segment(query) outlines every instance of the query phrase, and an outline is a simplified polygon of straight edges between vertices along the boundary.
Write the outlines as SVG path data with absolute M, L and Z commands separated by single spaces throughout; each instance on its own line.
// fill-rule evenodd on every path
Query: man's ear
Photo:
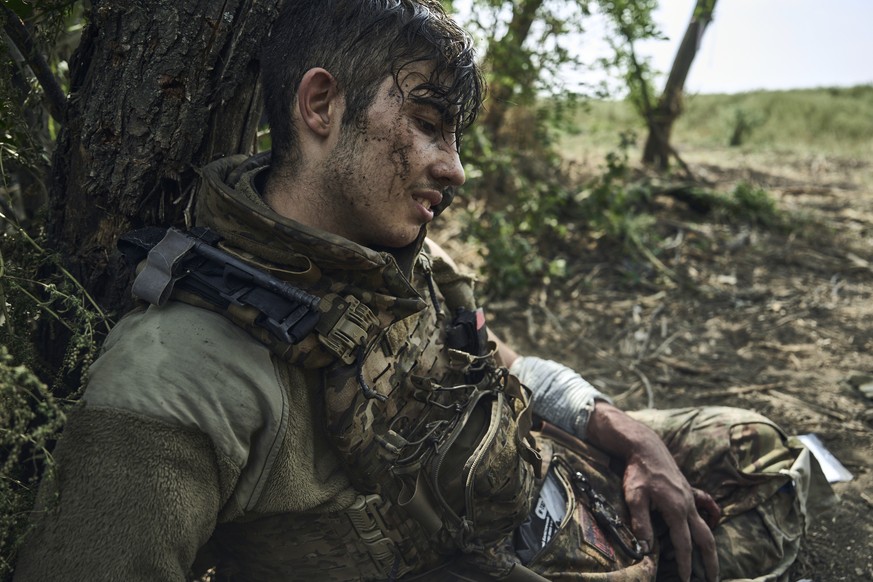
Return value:
M 297 95 L 297 103 L 302 121 L 308 128 L 321 137 L 326 137 L 330 134 L 331 126 L 338 126 L 339 104 L 338 88 L 336 80 L 331 73 L 322 68 L 312 68 L 305 73 L 299 85 Z

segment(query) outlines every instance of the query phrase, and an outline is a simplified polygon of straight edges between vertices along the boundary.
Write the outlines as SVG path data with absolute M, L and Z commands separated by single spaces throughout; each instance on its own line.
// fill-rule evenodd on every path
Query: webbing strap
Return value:
M 184 236 L 180 236 L 176 231 L 171 229 L 163 239 L 148 252 L 147 266 L 135 279 L 132 290 L 133 294 L 152 304 L 162 306 L 169 298 L 175 283 L 178 278 L 177 269 L 182 259 L 186 257 L 194 246 L 194 239 Z
M 132 291 L 134 295 L 154 305 L 161 306 L 167 302 L 176 288 L 193 293 L 218 308 L 219 312 L 241 307 L 254 308 L 258 314 L 253 323 L 265 329 L 284 343 L 295 346 L 316 330 L 320 342 L 331 353 L 345 364 L 352 364 L 356 359 L 357 353 L 378 335 L 379 322 L 370 308 L 351 295 L 343 297 L 330 293 L 322 297 L 312 295 L 216 247 L 221 238 L 209 229 L 197 229 L 191 234 L 172 229 L 148 228 L 126 234 L 119 241 L 119 248 L 133 265 L 138 265 L 145 257 L 144 266 L 135 279 Z
M 428 498 L 427 487 L 423 481 L 423 471 L 419 471 L 416 480 L 415 484 L 411 491 L 404 485 L 404 489 L 401 493 L 398 500 L 398 506 L 407 511 L 425 530 L 430 538 L 432 537 L 443 528 L 443 522 L 440 516 L 436 512 L 434 508 L 434 503 Z

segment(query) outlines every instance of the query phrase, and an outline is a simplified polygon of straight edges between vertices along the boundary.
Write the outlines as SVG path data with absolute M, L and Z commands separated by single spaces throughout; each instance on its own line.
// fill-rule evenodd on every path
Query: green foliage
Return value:
M 22 51 L 11 42 L 2 42 L 0 46 L 0 178 L 0 205 L 8 218 L 17 220 L 29 228 L 31 222 L 38 222 L 47 197 L 46 179 L 58 126 L 49 114 L 44 90 L 37 81 L 33 68 Z M 44 2 L 19 0 L 5 2 L 0 14 L 0 24 L 8 18 L 22 18 L 36 50 L 45 60 L 62 91 L 69 87 L 68 63 L 79 38 L 83 21 L 83 7 L 81 1 L 67 0 L 48 0 Z
M 763 123 L 763 117 L 756 112 L 751 112 L 743 107 L 737 107 L 732 109 L 732 113 L 728 123 L 729 134 L 728 145 L 732 147 L 737 147 L 746 142 L 754 129 Z
M 479 242 L 484 256 L 485 293 L 493 297 L 506 296 L 525 290 L 535 281 L 545 281 L 563 276 L 565 261 L 561 258 L 545 259 L 544 251 L 552 242 L 564 238 L 568 229 L 560 218 L 572 200 L 568 179 L 560 166 L 560 160 L 548 145 L 548 139 L 543 139 L 544 146 L 541 150 L 505 148 L 494 149 L 484 133 L 478 130 L 474 133 L 483 154 L 467 166 L 469 180 L 465 191 L 479 191 L 480 205 L 485 206 L 466 215 L 466 234 Z
M 84 386 L 87 370 L 97 353 L 98 334 L 108 329 L 109 321 L 82 286 L 64 267 L 59 257 L 46 248 L 41 208 L 45 201 L 47 172 L 56 128 L 43 103 L 43 93 L 22 56 L 3 42 L 0 46 L 0 524 L 0 580 L 9 580 L 18 544 L 27 527 L 28 513 L 33 503 L 36 486 L 41 476 L 54 470 L 50 451 L 65 419 L 64 410 Z M 66 0 L 44 2 L 10 1 L 3 4 L 26 22 L 35 42 L 62 86 L 67 84 L 66 64 L 80 29 L 81 4 Z M 58 370 L 44 363 L 36 343 L 59 345 L 58 351 L 66 356 Z
M 767 227 L 775 227 L 783 225 L 783 217 L 779 212 L 775 201 L 766 190 L 754 186 L 746 182 L 739 182 L 727 196 L 723 197 L 720 209 L 723 216 L 729 219 Z
M 567 125 L 577 106 L 576 95 L 566 87 L 556 73 L 579 64 L 569 47 L 569 32 L 581 32 L 583 20 L 590 14 L 590 0 L 474 0 L 470 20 L 465 24 L 486 48 L 484 59 L 491 96 L 479 125 L 465 138 L 464 157 L 468 178 L 465 192 L 485 207 L 481 212 L 469 214 L 467 233 L 480 242 L 485 256 L 486 292 L 493 296 L 511 294 L 526 288 L 533 282 L 563 276 L 563 259 L 543 259 L 543 247 L 565 236 L 566 228 L 558 218 L 572 200 L 570 183 L 562 166 L 562 159 L 554 150 L 556 128 Z
M 656 249 L 660 238 L 655 229 L 655 221 L 649 209 L 656 190 L 646 179 L 632 179 L 628 164 L 628 151 L 636 141 L 636 135 L 631 130 L 620 134 L 618 150 L 607 153 L 605 171 L 588 181 L 577 197 L 579 220 L 585 222 L 592 238 L 611 241 L 620 246 L 629 258 L 651 264 L 672 278 L 673 272 L 663 265 L 652 249 Z
M 489 76 L 489 83 L 495 90 L 500 100 L 509 102 L 515 106 L 534 106 L 541 96 L 570 96 L 574 93 L 568 90 L 560 73 L 582 65 L 572 46 L 571 33 L 581 32 L 586 17 L 590 15 L 592 0 L 472 0 L 471 17 L 463 23 L 484 48 L 483 60 Z
M 865 159 L 873 155 L 873 85 L 862 85 L 857 87 L 810 89 L 786 91 L 760 91 L 736 94 L 702 95 L 687 95 L 684 112 L 675 125 L 672 140 L 679 151 L 692 151 L 698 147 L 717 148 L 728 144 L 740 114 L 752 128 L 744 135 L 742 148 L 758 151 L 769 149 L 821 155 L 839 155 Z M 590 100 L 585 107 L 576 109 L 572 123 L 580 131 L 563 131 L 559 138 L 560 148 L 569 159 L 580 159 L 611 150 L 616 135 L 640 127 L 632 105 L 626 101 L 608 100 Z
M 581 64 L 567 45 L 583 32 L 586 19 L 597 9 L 613 27 L 613 56 L 599 64 L 630 82 L 630 98 L 641 105 L 652 97 L 649 65 L 639 60 L 633 50 L 634 42 L 661 37 L 651 17 L 657 0 L 473 0 L 471 18 L 465 25 L 483 40 L 491 97 L 480 125 L 466 140 L 464 153 L 470 179 L 464 191 L 485 205 L 481 214 L 469 216 L 468 234 L 480 242 L 485 256 L 486 291 L 493 296 L 511 294 L 528 288 L 532 284 L 563 276 L 566 262 L 562 257 L 548 258 L 551 247 L 564 245 L 572 229 L 566 220 L 579 206 L 573 194 L 579 188 L 572 183 L 555 148 L 557 136 L 573 127 L 572 120 L 579 106 L 579 96 L 567 88 L 555 74 Z M 587 186 L 591 196 L 582 206 L 598 208 L 587 215 L 612 236 L 633 240 L 643 247 L 646 217 L 624 213 L 645 191 L 620 185 L 627 158 L 612 158 L 600 183 Z M 588 218 L 576 221 L 578 227 Z
M 38 133 L 34 132 L 27 122 L 28 117 L 27 110 L 33 106 L 32 101 L 38 98 L 30 84 L 17 73 L 17 66 L 5 48 L 5 44 L 0 44 L 0 198 L 6 198 L 10 189 L 10 170 L 21 168 L 36 168 L 45 166 L 48 162 L 48 153 Z
M 45 376 L 54 376 L 54 383 L 59 388 L 69 374 L 76 373 L 80 377 L 72 382 L 74 390 L 85 385 L 87 368 L 96 356 L 97 337 L 109 330 L 112 322 L 81 284 L 62 264 L 59 256 L 45 249 L 42 243 L 36 240 L 1 213 L 7 230 L 0 239 L 0 296 L 5 299 L 0 320 L 0 337 L 16 357 Z M 55 319 L 68 333 L 69 339 L 63 364 L 59 370 L 45 370 L 36 354 L 34 335 L 41 321 L 47 318 Z
M 654 77 L 656 73 L 652 68 L 649 61 L 640 57 L 636 52 L 635 47 L 641 41 L 665 39 L 651 16 L 657 6 L 657 0 L 606 0 L 599 2 L 600 9 L 607 18 L 611 31 L 607 39 L 612 49 L 612 54 L 602 59 L 600 63 L 606 71 L 623 80 L 628 100 L 642 119 L 646 119 L 655 105 Z
M 0 448 L 3 458 L 0 468 L 0 578 L 6 579 L 11 573 L 17 547 L 27 527 L 27 514 L 33 503 L 36 486 L 43 471 L 51 471 L 53 466 L 49 450 L 51 442 L 57 438 L 65 419 L 62 408 L 45 386 L 28 367 L 16 362 L 5 346 L 0 346 Z
M 77 280 L 64 269 L 58 258 L 1 212 L 3 231 L 0 238 L 0 392 L 0 516 L 0 580 L 9 574 L 18 540 L 26 528 L 27 512 L 32 504 L 35 487 L 41 475 L 52 470 L 50 448 L 64 421 L 64 407 L 77 398 L 87 379 L 87 369 L 97 354 L 98 334 L 108 330 L 110 322 Z M 55 319 L 67 330 L 69 339 L 59 337 L 55 341 L 67 341 L 64 362 L 59 370 L 50 370 L 43 364 L 36 348 L 37 332 L 45 319 Z M 66 401 L 59 401 L 53 394 L 66 393 Z M 46 377 L 53 387 L 51 392 L 46 387 Z

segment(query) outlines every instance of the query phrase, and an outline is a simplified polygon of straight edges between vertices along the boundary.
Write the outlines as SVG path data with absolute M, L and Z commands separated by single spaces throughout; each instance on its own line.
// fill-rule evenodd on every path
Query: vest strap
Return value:
M 397 546 L 399 540 L 395 539 L 399 532 L 396 528 L 389 528 L 386 524 L 381 512 L 384 505 L 382 498 L 374 493 L 369 495 L 359 495 L 355 501 L 345 512 L 363 549 L 370 557 L 379 572 L 392 573 L 396 576 L 401 576 L 412 570 L 412 566 L 405 562 Z
M 131 232 L 120 238 L 118 246 L 130 263 L 140 268 L 132 289 L 134 296 L 161 307 L 178 291 L 193 293 L 215 307 L 218 312 L 238 312 L 240 308 L 255 308 L 253 324 L 266 330 L 285 344 L 296 345 L 315 331 L 319 342 L 335 357 L 347 365 L 355 362 L 358 353 L 376 338 L 379 332 L 378 320 L 370 308 L 351 295 L 328 294 L 324 297 L 315 296 L 248 263 L 218 247 L 221 237 L 209 229 L 197 228 L 188 233 L 172 228 L 166 230 L 152 227 Z M 184 300 L 184 293 L 179 293 L 180 298 Z

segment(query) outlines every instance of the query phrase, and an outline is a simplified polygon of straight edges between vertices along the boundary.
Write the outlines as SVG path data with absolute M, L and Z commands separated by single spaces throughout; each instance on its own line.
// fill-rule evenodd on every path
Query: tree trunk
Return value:
M 521 0 L 513 3 L 513 14 L 506 33 L 501 39 L 491 39 L 485 59 L 491 70 L 491 77 L 489 81 L 489 97 L 484 113 L 482 124 L 494 144 L 499 143 L 499 134 L 504 122 L 507 110 L 518 83 L 525 83 L 530 75 L 525 73 L 531 70 L 530 55 L 526 54 L 524 46 L 538 11 L 545 0 Z
M 662 94 L 657 105 L 648 115 L 649 134 L 644 148 L 643 162 L 663 170 L 667 170 L 673 149 L 670 144 L 670 139 L 674 122 L 682 112 L 683 88 L 692 63 L 700 46 L 703 35 L 713 16 L 716 0 L 697 0 L 693 14 L 679 48 Z
M 280 0 L 138 0 L 93 0 L 88 26 L 72 63 L 71 94 L 53 160 L 48 231 L 50 245 L 60 252 L 69 271 L 78 279 L 105 310 L 119 315 L 129 304 L 129 279 L 114 251 L 117 236 L 139 226 L 180 224 L 189 213 L 198 167 L 220 156 L 252 151 L 261 112 L 257 51 L 277 14 Z M 50 345 L 45 345 L 49 362 L 58 360 Z
M 512 16 L 505 33 L 501 38 L 491 37 L 483 60 L 489 70 L 487 98 L 478 125 L 484 137 L 483 142 L 473 141 L 471 155 L 474 159 L 486 159 L 494 155 L 483 151 L 483 145 L 490 153 L 504 148 L 504 140 L 516 142 L 518 135 L 508 135 L 506 124 L 507 114 L 511 107 L 520 87 L 531 86 L 538 72 L 531 64 L 531 56 L 524 47 L 538 12 L 545 0 L 520 0 L 511 4 Z M 511 202 L 512 196 L 505 195 L 515 189 L 511 185 L 513 180 L 505 166 L 497 163 L 483 176 L 477 189 L 479 198 L 484 204 L 502 206 Z

